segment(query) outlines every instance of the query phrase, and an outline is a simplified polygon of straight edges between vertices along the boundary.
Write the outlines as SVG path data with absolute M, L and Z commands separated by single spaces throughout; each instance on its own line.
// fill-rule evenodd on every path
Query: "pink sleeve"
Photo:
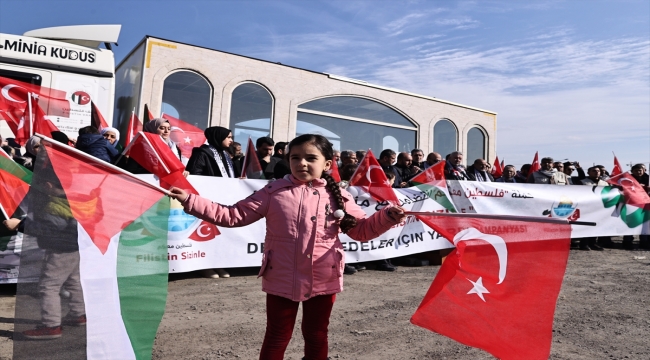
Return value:
M 208 199 L 192 194 L 183 202 L 184 209 L 187 213 L 214 224 L 218 226 L 229 227 L 240 227 L 248 225 L 259 220 L 266 215 L 268 207 L 268 194 L 265 190 L 260 190 L 233 205 L 228 206 L 215 203 Z
M 358 241 L 368 241 L 378 237 L 382 234 L 387 231 L 393 226 L 397 224 L 388 214 L 388 210 L 391 206 L 390 205 L 373 214 L 367 218 L 365 213 L 354 201 L 350 195 L 348 200 L 345 204 L 346 212 L 351 215 L 357 218 L 357 225 L 348 231 L 347 235 L 351 238 Z

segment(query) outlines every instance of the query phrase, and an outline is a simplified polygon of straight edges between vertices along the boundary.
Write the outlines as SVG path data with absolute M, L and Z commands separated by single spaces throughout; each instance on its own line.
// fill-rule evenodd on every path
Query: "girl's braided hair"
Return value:
M 308 143 L 316 147 L 327 160 L 333 160 L 334 153 L 332 144 L 324 136 L 315 134 L 304 134 L 295 138 L 289 143 L 286 157 L 289 162 L 292 147 Z M 327 173 L 323 172 L 321 177 L 327 181 L 326 189 L 335 197 L 338 209 L 345 211 L 345 204 L 341 193 L 341 189 L 336 181 Z M 345 233 L 357 225 L 357 219 L 346 212 L 339 225 L 340 229 Z

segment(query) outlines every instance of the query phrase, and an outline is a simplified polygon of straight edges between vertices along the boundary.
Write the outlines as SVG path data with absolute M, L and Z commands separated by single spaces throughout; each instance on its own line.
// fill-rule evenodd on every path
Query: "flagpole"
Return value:
M 161 192 L 166 195 L 171 195 L 170 191 L 141 179 L 129 172 L 116 166 L 98 159 L 77 149 L 64 144 L 54 140 L 39 133 L 36 133 L 35 136 L 39 137 L 52 145 L 66 149 L 67 151 L 71 151 L 80 156 L 88 160 L 89 160 L 90 164 L 99 163 L 103 166 L 107 167 L 122 174 L 127 176 L 141 184 L 146 186 L 157 191 Z
M 34 135 L 33 132 L 33 126 L 34 128 L 33 121 L 33 114 L 31 98 L 32 98 L 32 93 L 30 92 L 28 92 L 28 105 L 30 116 L 29 120 L 30 124 L 30 137 Z
M 5 212 L 4 205 L 3 207 L 1 203 L 0 206 L 0 210 L 4 216 L 6 220 L 9 220 L 10 218 L 6 211 Z
M 577 225 L 594 226 L 598 225 L 594 222 L 574 221 L 563 219 L 559 219 L 544 217 L 532 217 L 526 216 L 504 215 L 486 214 L 468 213 L 445 213 L 423 212 L 404 211 L 404 215 L 414 215 L 437 216 L 448 217 L 471 218 L 476 218 L 500 220 L 546 223 L 565 224 Z

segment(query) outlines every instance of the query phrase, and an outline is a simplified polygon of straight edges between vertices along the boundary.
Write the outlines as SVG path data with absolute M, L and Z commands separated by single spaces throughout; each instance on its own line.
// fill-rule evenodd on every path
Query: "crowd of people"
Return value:
M 555 161 L 549 157 L 541 158 L 540 169 L 531 173 L 531 164 L 525 164 L 518 170 L 512 165 L 505 165 L 500 175 L 495 177 L 490 163 L 484 159 L 475 159 L 466 167 L 463 152 L 455 151 L 443 157 L 446 161 L 444 171 L 445 179 L 483 182 L 528 183 L 551 185 L 606 185 L 610 175 L 603 165 L 590 166 L 586 172 L 577 161 Z M 171 125 L 166 119 L 158 118 L 145 123 L 143 131 L 158 135 L 186 167 L 185 174 L 234 178 L 241 176 L 245 161 L 241 144 L 234 141 L 232 133 L 228 128 L 215 126 L 205 129 L 206 144 L 193 149 L 190 159 L 183 157 L 180 149 L 171 139 Z M 121 156 L 119 150 L 120 132 L 111 126 L 100 131 L 91 125 L 80 129 L 78 139 L 72 139 L 61 132 L 52 132 L 53 138 L 135 174 L 148 173 L 146 169 L 128 156 Z M 407 152 L 397 153 L 389 148 L 381 151 L 377 160 L 394 188 L 412 187 L 411 179 L 444 159 L 440 153 L 432 152 L 427 155 L 419 148 Z M 270 137 L 257 138 L 255 149 L 265 179 L 280 179 L 291 173 L 289 163 L 285 157 L 287 142 L 276 142 Z M 21 153 L 21 147 L 12 138 L 2 141 L 2 148 L 20 164 L 32 170 L 40 144 L 40 137 L 31 137 L 25 145 L 25 154 Z M 349 181 L 366 154 L 364 150 L 334 150 L 334 159 L 337 163 L 341 179 Z M 579 250 L 598 250 L 613 245 L 609 237 L 579 239 Z M 650 192 L 650 180 L 644 164 L 637 164 L 631 167 L 631 174 L 646 190 Z M 204 270 L 204 276 L 215 278 L 230 276 L 224 269 Z M 376 270 L 395 271 L 396 267 L 388 259 L 375 264 Z M 352 274 L 365 268 L 364 264 L 346 265 L 346 274 Z M 625 236 L 623 243 L 624 249 L 633 249 L 633 237 Z M 641 235 L 640 248 L 650 248 L 648 237 Z
M 269 137 L 257 138 L 255 153 L 265 179 L 279 179 L 235 205 L 226 207 L 175 188 L 171 188 L 171 197 L 181 202 L 186 212 L 220 226 L 242 226 L 267 216 L 266 249 L 284 253 L 287 264 L 265 256 L 259 275 L 264 275 L 263 289 L 267 294 L 267 330 L 261 352 L 280 359 L 290 339 L 299 304 L 303 302 L 303 334 L 306 343 L 305 352 L 319 358 L 327 356 L 327 325 L 335 296 L 342 288 L 341 272 L 349 275 L 365 269 L 367 264 L 381 271 L 396 271 L 396 266 L 388 259 L 366 264 L 345 264 L 342 257 L 333 257 L 332 249 L 343 251 L 335 240 L 339 230 L 358 240 L 371 240 L 405 219 L 404 208 L 389 206 L 367 218 L 364 212 L 341 187 L 328 172 L 336 161 L 342 181 L 349 181 L 366 155 L 365 151 L 336 151 L 324 136 L 307 134 L 300 136 L 288 143 L 275 141 Z M 27 339 L 52 339 L 61 337 L 62 323 L 77 326 L 86 324 L 82 291 L 79 281 L 79 259 L 76 222 L 70 210 L 64 210 L 65 195 L 61 188 L 46 186 L 47 195 L 37 197 L 40 204 L 46 206 L 31 220 L 47 231 L 37 238 L 39 247 L 47 252 L 38 286 L 43 320 L 40 326 L 22 333 Z M 482 182 L 529 183 L 548 185 L 573 185 L 606 186 L 609 175 L 603 166 L 591 166 L 585 172 L 578 162 L 556 162 L 550 157 L 542 158 L 539 170 L 531 172 L 531 164 L 526 164 L 517 171 L 513 165 L 506 165 L 498 177 L 485 159 L 476 159 L 465 168 L 463 153 L 455 151 L 445 156 L 444 175 L 446 179 Z M 171 125 L 164 119 L 155 119 L 144 124 L 144 131 L 158 136 L 180 163 L 185 164 L 184 176 L 193 175 L 240 178 L 247 162 L 240 143 L 235 142 L 229 129 L 216 126 L 205 129 L 206 144 L 194 148 L 188 160 L 171 138 Z M 139 164 L 133 157 L 119 151 L 120 132 L 114 128 L 97 129 L 91 125 L 80 129 L 77 139 L 71 139 L 63 133 L 57 132 L 51 134 L 55 140 L 134 173 L 147 173 L 147 164 Z M 377 160 L 393 188 L 411 187 L 414 177 L 441 162 L 443 157 L 434 151 L 426 156 L 421 149 L 397 153 L 390 149 L 384 149 Z M 312 236 L 280 225 L 291 219 L 303 220 L 305 228 L 320 223 L 331 224 L 314 245 L 313 256 L 321 259 L 320 263 L 298 260 L 295 247 L 273 239 L 295 238 L 308 245 Z M 38 165 L 41 142 L 39 136 L 27 140 L 25 155 L 13 140 L 2 141 L 3 149 L 20 164 L 32 170 Z M 599 250 L 612 245 L 611 237 L 577 238 L 581 250 Z M 645 166 L 638 163 L 631 168 L 631 175 L 649 192 L 650 186 Z M 326 281 L 303 276 L 313 270 L 330 274 L 339 264 L 338 276 Z M 317 215 L 304 220 L 291 204 L 297 202 L 306 205 Z M 8 229 L 24 231 L 26 219 L 8 219 L 4 223 Z M 230 277 L 225 269 L 205 269 L 201 275 L 211 278 Z M 70 298 L 70 312 L 62 318 L 59 295 Z M 318 213 L 319 196 L 329 193 L 325 214 Z M 305 187 L 308 182 L 310 194 L 317 197 L 306 199 L 293 193 Z M 640 235 L 640 248 L 650 248 L 649 235 Z M 623 242 L 624 249 L 633 249 L 633 236 L 625 236 Z M 53 204 L 58 206 L 57 215 L 48 217 Z M 288 191 L 276 191 L 274 187 L 292 189 Z M 332 257 L 324 266 L 322 258 Z M 286 279 L 296 279 L 289 285 Z M 62 230 L 51 232 L 63 226 Z

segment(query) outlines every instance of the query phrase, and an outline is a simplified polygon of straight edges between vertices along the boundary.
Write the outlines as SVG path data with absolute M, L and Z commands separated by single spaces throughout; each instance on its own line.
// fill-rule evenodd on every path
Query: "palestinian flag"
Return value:
M 118 359 L 151 359 L 154 339 L 166 305 L 168 268 L 167 255 L 167 237 L 170 202 L 162 189 L 149 184 L 113 166 L 50 139 L 42 138 L 31 188 L 26 201 L 28 207 L 17 292 L 14 345 L 14 359 L 50 358 L 54 354 L 61 358 Z M 70 293 L 69 297 L 58 295 L 62 289 Z M 25 341 L 32 339 L 52 339 L 48 341 Z
M 241 176 L 250 179 L 265 179 L 262 167 L 257 156 L 256 150 L 251 138 L 249 137 L 245 156 L 244 161 L 242 168 L 242 172 Z
M 32 180 L 32 172 L 18 164 L 7 154 L 2 150 L 0 150 L 0 204 L 1 210 L 6 218 L 12 217 L 28 192 L 30 184 Z
M 95 103 L 91 101 L 91 125 L 95 127 L 101 132 L 102 129 L 109 127 L 109 126 L 98 108 Z
M 450 199 L 444 174 L 444 169 L 447 162 L 443 160 L 430 167 L 410 180 L 412 183 L 429 197 L 444 207 L 449 212 L 455 213 L 456 211 L 455 207 Z

